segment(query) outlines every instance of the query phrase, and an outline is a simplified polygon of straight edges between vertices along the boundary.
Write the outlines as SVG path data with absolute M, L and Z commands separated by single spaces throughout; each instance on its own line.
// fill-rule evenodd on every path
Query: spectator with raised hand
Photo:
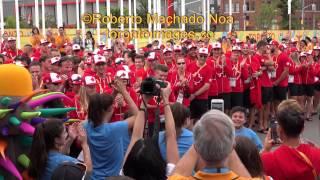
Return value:
M 29 176 L 35 179 L 47 180 L 51 178 L 52 174 L 56 167 L 57 167 L 64 162 L 73 162 L 77 164 L 78 160 L 64 154 L 70 147 L 72 141 L 77 137 L 80 143 L 83 150 L 84 159 L 84 163 L 87 167 L 87 172 L 92 170 L 90 151 L 87 142 L 87 138 L 85 133 L 81 125 L 75 123 L 69 126 L 68 131 L 66 129 L 62 119 L 50 119 L 37 125 L 35 132 L 33 136 L 33 142 L 31 147 L 30 158 L 30 163 L 28 171 Z
M 123 138 L 128 137 L 129 130 L 132 128 L 135 120 L 138 109 L 126 89 L 122 82 L 118 78 L 114 82 L 113 88 L 117 91 L 122 94 L 129 106 L 129 110 L 133 111 L 133 116 L 125 120 L 112 123 L 110 123 L 114 108 L 113 109 L 114 99 L 111 95 L 105 94 L 94 94 L 89 97 L 88 116 L 88 122 L 84 122 L 84 126 L 88 135 L 88 142 L 91 152 L 93 165 L 92 180 L 103 179 L 109 176 L 114 176 L 119 175 L 122 163 L 124 157 L 123 146 Z
M 278 124 L 277 131 L 282 143 L 276 150 L 272 151 L 271 150 L 274 144 L 271 136 L 271 132 L 268 133 L 265 139 L 264 151 L 262 151 L 261 158 L 263 163 L 264 171 L 267 175 L 272 176 L 276 180 L 288 179 L 292 180 L 311 179 L 317 179 L 320 171 L 320 153 L 319 148 L 315 147 L 315 145 L 308 142 L 304 142 L 301 137 L 304 127 L 305 118 L 303 109 L 296 100 L 290 99 L 284 101 L 280 103 L 277 109 L 277 115 Z
M 169 176 L 169 180 L 179 180 L 202 179 L 220 179 L 227 180 L 234 179 L 241 180 L 246 179 L 251 176 L 241 162 L 233 148 L 235 135 L 235 131 L 231 119 L 224 113 L 218 110 L 211 110 L 203 115 L 201 118 L 196 124 L 194 128 L 194 144 L 178 163 L 173 173 L 173 176 Z M 192 178 L 192 173 L 196 166 L 200 162 L 202 163 L 201 167 L 198 165 L 200 169 Z
M 190 113 L 189 109 L 180 103 L 175 103 L 169 107 L 172 109 L 173 118 L 175 123 L 175 127 L 177 139 L 178 149 L 179 153 L 179 157 L 182 157 L 188 150 L 192 145 L 193 143 L 193 132 L 188 129 L 187 129 L 192 123 L 190 117 Z M 166 141 L 166 131 L 163 131 L 159 133 L 159 139 L 158 141 L 162 158 L 166 160 L 166 152 L 167 146 L 171 146 L 171 144 L 167 144 Z
M 167 87 L 161 90 L 161 96 L 164 103 L 165 124 L 166 134 L 166 143 L 171 145 L 166 147 L 167 152 L 166 156 L 167 162 L 162 158 L 157 144 L 157 135 L 154 136 L 154 138 L 143 138 L 144 131 L 146 106 L 146 102 L 152 98 L 152 96 L 142 95 L 143 101 L 140 106 L 140 109 L 136 118 L 130 144 L 127 150 L 126 157 L 124 161 L 123 174 L 132 178 L 142 180 L 162 180 L 167 179 L 167 176 L 171 174 L 172 171 L 179 159 L 176 137 L 175 125 L 172 113 L 170 107 L 169 102 L 169 98 L 171 91 L 171 87 L 169 83 Z
M 259 151 L 255 144 L 248 138 L 243 136 L 237 136 L 235 139 L 236 143 L 235 146 L 235 150 L 237 153 L 241 161 L 247 169 L 252 177 L 255 178 L 260 178 L 265 180 L 269 180 L 272 178 L 271 177 L 264 175 L 262 161 L 260 157 Z

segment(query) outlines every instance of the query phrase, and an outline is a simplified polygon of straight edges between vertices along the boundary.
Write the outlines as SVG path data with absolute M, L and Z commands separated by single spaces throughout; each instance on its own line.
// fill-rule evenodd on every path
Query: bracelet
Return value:
M 147 110 L 144 108 L 139 108 L 139 111 L 141 111 L 145 112 Z

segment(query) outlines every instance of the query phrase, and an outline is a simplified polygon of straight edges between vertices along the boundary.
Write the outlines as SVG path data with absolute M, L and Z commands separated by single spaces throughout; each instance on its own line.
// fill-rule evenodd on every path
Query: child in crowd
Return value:
M 257 147 L 260 151 L 262 148 L 262 144 L 260 139 L 254 131 L 248 128 L 244 127 L 244 125 L 246 121 L 246 109 L 243 107 L 237 106 L 231 109 L 231 118 L 234 124 L 235 130 L 235 135 L 238 136 L 243 136 L 249 138 L 252 142 L 256 144 Z

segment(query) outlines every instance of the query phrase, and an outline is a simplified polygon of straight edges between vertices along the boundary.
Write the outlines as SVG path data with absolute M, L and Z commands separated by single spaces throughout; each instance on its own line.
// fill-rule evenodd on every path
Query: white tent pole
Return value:
M 76 16 L 77 30 L 81 29 L 80 28 L 79 12 L 79 0 L 76 0 Z
M 45 9 L 44 0 L 42 0 L 42 34 L 44 38 L 45 36 Z
M 181 7 L 180 5 L 181 9 L 181 16 L 185 16 L 185 0 L 181 0 Z M 184 31 L 185 31 L 185 23 L 182 23 L 181 26 L 181 30 Z
M 136 0 L 133 1 L 133 7 L 134 5 L 133 9 L 134 7 L 134 16 L 137 17 L 136 4 Z M 139 39 L 135 38 L 135 48 L 137 51 L 138 47 L 138 40 Z M 134 30 L 137 31 L 137 24 L 135 20 L 134 25 Z
M 131 4 L 131 0 L 128 0 L 128 6 L 129 10 L 128 8 L 129 17 L 133 16 L 132 15 L 132 9 Z M 131 20 L 133 19 L 129 18 L 129 22 L 128 27 L 129 25 L 129 32 L 133 31 L 132 30 L 132 26 L 131 28 L 132 21 Z
M 38 0 L 35 0 L 35 21 L 34 25 L 38 28 L 39 28 L 39 4 Z
M 203 0 L 202 3 L 202 16 L 204 17 L 204 21 L 202 25 L 202 30 L 205 31 L 206 31 L 206 0 Z
M 4 1 L 0 0 L 0 22 L 1 26 L 0 24 L 1 32 L 1 36 L 0 34 L 1 39 L 1 43 L 3 41 L 4 27 L 4 23 L 3 8 L 3 2 Z
M 148 13 L 151 14 L 152 13 L 151 10 L 151 0 L 148 0 Z M 152 30 L 152 25 L 149 21 L 148 26 L 148 31 L 151 32 Z M 151 43 L 151 38 L 149 35 L 149 43 Z
M 84 48 L 85 46 L 85 24 L 82 20 L 81 24 L 82 32 L 82 42 Z M 85 0 L 81 0 L 81 17 L 85 12 Z
M 111 17 L 110 16 L 110 0 L 107 0 L 107 16 Z M 112 23 L 108 22 L 107 27 L 110 33 L 111 29 L 111 24 Z M 111 46 L 111 39 L 109 35 L 108 38 L 108 45 Z
M 210 3 L 209 2 L 211 1 L 207 1 L 207 10 L 206 8 L 207 16 L 207 23 L 206 21 L 207 27 L 207 31 L 210 31 Z
M 18 0 L 15 0 L 15 7 L 16 23 L 17 39 L 17 49 L 20 49 L 20 26 L 19 13 L 19 9 Z
M 101 22 L 97 21 L 97 42 L 99 45 L 100 41 L 100 23 Z M 96 13 L 99 13 L 100 12 L 99 7 L 99 0 L 96 0 Z
M 120 0 L 120 16 L 124 16 L 124 12 L 122 11 L 124 11 L 123 7 L 124 9 L 123 4 L 123 0 Z M 121 31 L 125 30 L 124 29 L 124 25 L 125 24 L 121 23 Z
M 153 0 L 153 13 L 154 15 L 157 14 L 157 0 Z M 154 32 L 157 31 L 157 26 L 156 22 L 154 22 L 153 29 Z M 152 38 L 153 40 L 154 35 Z
M 229 15 L 231 18 L 232 14 L 232 0 L 229 0 Z M 232 23 L 229 23 L 229 31 L 231 32 L 232 27 Z
M 159 0 L 156 2 L 158 3 L 157 6 L 158 12 L 158 16 L 161 16 L 161 1 Z M 157 30 L 158 29 L 160 31 L 161 31 L 161 24 L 159 21 L 158 26 Z M 162 41 L 162 37 L 160 32 L 160 34 L 159 42 L 161 45 Z

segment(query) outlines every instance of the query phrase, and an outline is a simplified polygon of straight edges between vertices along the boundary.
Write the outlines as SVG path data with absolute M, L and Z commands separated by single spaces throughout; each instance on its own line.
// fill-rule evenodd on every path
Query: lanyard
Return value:
M 202 171 L 206 173 L 228 173 L 230 170 L 227 168 L 204 168 Z

